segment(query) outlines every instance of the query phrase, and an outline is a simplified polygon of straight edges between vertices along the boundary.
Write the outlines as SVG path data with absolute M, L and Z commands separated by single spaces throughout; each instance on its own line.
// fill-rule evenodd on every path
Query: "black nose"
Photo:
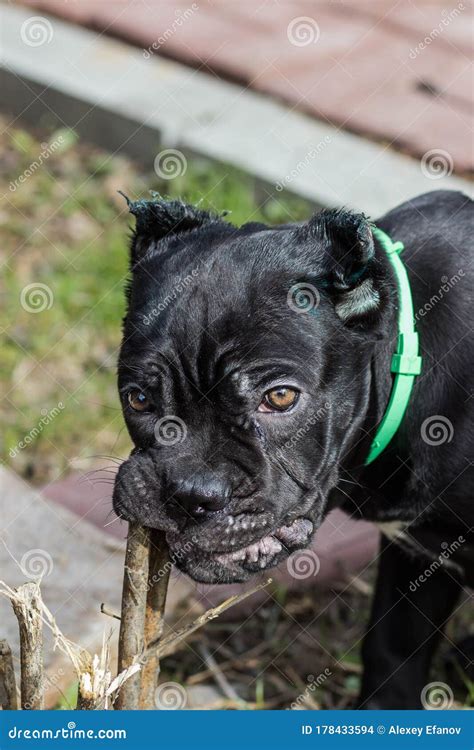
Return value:
M 198 473 L 184 480 L 168 482 L 168 493 L 169 501 L 179 507 L 183 515 L 191 516 L 195 518 L 201 518 L 225 508 L 231 494 L 231 486 L 225 481 L 211 474 Z

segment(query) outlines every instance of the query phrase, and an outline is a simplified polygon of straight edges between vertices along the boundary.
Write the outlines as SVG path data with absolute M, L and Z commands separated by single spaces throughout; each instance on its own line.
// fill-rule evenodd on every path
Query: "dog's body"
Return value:
M 413 199 L 375 223 L 405 247 L 403 257 L 410 279 L 424 364 L 402 424 L 388 448 L 370 466 L 363 465 L 376 429 L 386 409 L 392 386 L 390 365 L 397 334 L 397 287 L 390 263 L 363 216 L 342 212 L 323 212 L 304 225 L 236 227 L 184 204 L 139 202 L 130 206 L 138 221 L 132 245 L 132 278 L 119 367 L 119 385 L 126 421 L 137 450 L 119 470 L 113 505 L 120 516 L 165 530 L 177 564 L 197 580 L 212 582 L 241 581 L 287 557 L 293 550 L 306 546 L 328 510 L 341 505 L 351 514 L 385 524 L 398 523 L 404 533 L 395 541 L 384 538 L 372 619 L 364 646 L 365 672 L 360 707 L 417 708 L 439 632 L 455 606 L 464 583 L 473 584 L 474 456 L 472 381 L 474 366 L 474 344 L 469 332 L 473 298 L 472 201 L 459 193 L 435 192 Z

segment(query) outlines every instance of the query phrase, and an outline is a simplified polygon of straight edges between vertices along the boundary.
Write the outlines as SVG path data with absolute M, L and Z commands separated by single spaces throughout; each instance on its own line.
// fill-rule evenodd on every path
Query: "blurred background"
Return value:
M 115 372 L 128 267 L 127 248 L 130 219 L 120 189 L 132 198 L 147 196 L 150 190 L 229 213 L 232 222 L 260 221 L 276 223 L 306 219 L 315 208 L 345 204 L 375 217 L 409 197 L 430 190 L 449 188 L 472 192 L 472 4 L 466 0 L 447 5 L 441 0 L 256 1 L 204 0 L 182 3 L 160 0 L 94 2 L 90 0 L 1 3 L 0 131 L 1 319 L 2 352 L 0 368 L 4 501 L 0 556 L 3 577 L 14 583 L 31 574 L 24 557 L 38 550 L 46 595 L 71 636 L 94 647 L 105 625 L 98 615 L 100 600 L 120 597 L 121 564 L 115 564 L 112 583 L 96 574 L 110 560 L 110 544 L 120 560 L 127 529 L 114 520 L 110 501 L 114 470 L 131 449 L 116 395 Z M 371 590 L 378 535 L 369 524 L 355 524 L 337 513 L 330 520 L 317 551 L 319 568 L 295 581 L 283 569 L 271 594 L 261 597 L 252 621 L 236 628 L 232 623 L 215 623 L 206 630 L 208 641 L 168 660 L 165 667 L 170 678 L 186 685 L 191 705 L 285 708 L 303 694 L 302 707 L 349 707 L 360 678 L 359 646 Z M 462 607 L 451 624 L 437 664 L 437 674 L 453 685 L 457 703 L 468 704 L 474 692 L 454 647 L 455 639 L 469 637 L 469 616 Z M 170 606 L 171 628 L 196 609 L 220 601 L 225 595 L 175 578 Z M 49 667 L 65 672 L 51 688 L 51 705 L 58 702 L 57 685 L 67 694 L 72 679 L 67 671 L 50 659 Z M 225 681 L 216 681 L 215 659 L 225 666 Z M 332 671 L 312 691 L 307 688 L 326 668 Z M 313 675 L 307 676 L 309 649 Z M 13 622 L 7 636 L 15 641 Z

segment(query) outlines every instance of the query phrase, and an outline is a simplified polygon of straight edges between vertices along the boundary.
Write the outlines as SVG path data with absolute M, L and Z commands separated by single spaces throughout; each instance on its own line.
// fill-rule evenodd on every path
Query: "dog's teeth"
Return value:
M 247 559 L 246 557 L 247 562 L 251 562 L 254 563 L 258 561 L 259 555 L 259 543 L 255 543 L 255 544 L 249 546 L 247 550 Z

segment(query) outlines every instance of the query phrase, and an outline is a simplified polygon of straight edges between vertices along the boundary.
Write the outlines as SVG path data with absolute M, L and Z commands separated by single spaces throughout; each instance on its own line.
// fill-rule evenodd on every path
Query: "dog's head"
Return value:
M 305 224 L 273 228 L 254 223 L 237 228 L 222 219 L 183 203 L 154 200 L 128 204 L 137 221 L 131 248 L 131 277 L 119 366 L 119 389 L 126 423 L 136 449 L 120 468 L 114 490 L 114 507 L 119 516 L 165 531 L 175 563 L 196 580 L 210 582 L 242 581 L 308 544 L 323 515 L 329 492 L 337 483 L 341 459 L 354 445 L 366 416 L 370 378 L 368 366 L 386 295 L 383 270 L 376 256 L 370 225 L 363 216 L 344 211 L 324 211 Z

